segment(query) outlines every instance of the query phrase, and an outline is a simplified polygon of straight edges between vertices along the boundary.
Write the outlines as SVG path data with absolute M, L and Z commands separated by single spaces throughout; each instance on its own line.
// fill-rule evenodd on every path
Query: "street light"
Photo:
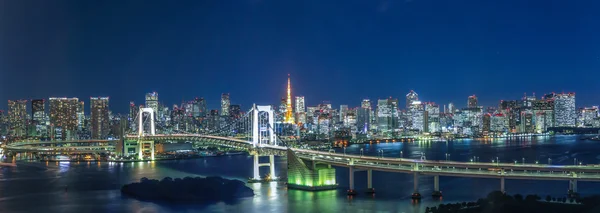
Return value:
M 499 166 L 499 160 L 497 156 L 496 158 L 497 166 Z
M 552 161 L 551 158 L 548 158 L 548 163 L 550 166 Z
M 447 153 L 445 153 L 446 159 L 447 162 L 448 160 L 449 154 Z
M 574 158 L 574 163 L 575 167 L 577 165 L 576 161 L 577 163 L 577 158 Z
M 343 147 L 344 155 L 345 157 L 346 153 L 346 147 Z
M 381 148 L 379 152 L 381 153 L 381 158 L 383 158 L 383 150 Z
M 360 151 L 360 155 L 362 158 L 363 154 L 363 148 L 361 148 Z
M 403 151 L 400 151 L 401 157 L 402 159 L 403 157 Z
M 525 159 L 525 158 L 522 158 L 522 162 L 524 165 L 525 163 L 524 164 Z

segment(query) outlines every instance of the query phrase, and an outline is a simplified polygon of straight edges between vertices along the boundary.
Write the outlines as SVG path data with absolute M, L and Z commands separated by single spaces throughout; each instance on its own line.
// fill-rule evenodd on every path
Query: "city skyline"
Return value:
M 219 100 L 219 93 L 230 93 L 234 101 L 245 106 L 252 103 L 277 103 L 278 97 L 285 97 L 285 74 L 293 75 L 295 95 L 305 96 L 307 105 L 313 105 L 323 100 L 341 104 L 351 104 L 366 98 L 400 97 L 410 90 L 418 91 L 423 98 L 441 103 L 454 102 L 461 105 L 465 96 L 476 94 L 482 106 L 496 105 L 498 100 L 515 99 L 525 93 L 576 92 L 580 106 L 596 105 L 600 86 L 594 82 L 600 69 L 600 44 L 596 40 L 600 35 L 593 21 L 600 18 L 593 8 L 600 3 L 574 4 L 568 2 L 524 1 L 435 3 L 427 0 L 401 2 L 379 1 L 359 1 L 344 8 L 332 3 L 324 4 L 320 1 L 284 2 L 243 1 L 238 4 L 197 2 L 186 2 L 176 5 L 149 4 L 119 3 L 118 10 L 110 11 L 100 8 L 114 6 L 111 2 L 76 2 L 58 1 L 40 6 L 17 1 L 4 2 L 6 19 L 0 19 L 4 34 L 0 39 L 0 100 L 39 99 L 50 97 L 111 97 L 111 104 L 116 111 L 124 112 L 129 101 L 143 102 L 143 94 L 154 91 L 161 94 L 164 103 L 172 104 L 199 96 L 206 99 L 212 109 Z M 364 12 L 350 16 L 345 12 L 353 9 Z M 7 109 L 6 101 L 1 101 L 0 108 Z M 26 15 L 38 10 L 37 16 Z M 111 17 L 121 17 L 116 23 Z

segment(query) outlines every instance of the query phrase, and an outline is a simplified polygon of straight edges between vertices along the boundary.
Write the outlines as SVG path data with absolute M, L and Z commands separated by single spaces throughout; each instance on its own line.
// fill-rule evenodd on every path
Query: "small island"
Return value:
M 177 178 L 173 179 L 169 177 L 160 180 L 149 179 L 144 177 L 138 182 L 124 185 L 121 189 L 122 193 L 140 200 L 151 201 L 158 201 L 178 203 L 211 203 L 223 201 L 228 202 L 239 198 L 255 196 L 253 190 L 245 185 L 243 181 L 226 179 L 219 177 L 193 177 Z

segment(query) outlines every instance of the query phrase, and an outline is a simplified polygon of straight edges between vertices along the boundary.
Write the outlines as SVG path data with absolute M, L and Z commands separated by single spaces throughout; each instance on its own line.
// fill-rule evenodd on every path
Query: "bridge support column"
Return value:
M 258 180 L 260 179 L 259 170 L 259 158 L 258 154 L 254 154 L 254 172 L 253 179 Z
M 414 193 L 418 193 L 419 191 L 418 185 L 419 181 L 419 174 L 416 172 L 413 173 L 414 185 Z
M 505 193 L 505 178 L 503 177 L 501 177 L 500 190 L 501 192 Z
M 269 159 L 270 175 L 271 179 L 275 180 L 276 179 L 277 179 L 275 175 L 275 170 L 274 159 L 274 155 L 269 155 Z
M 440 191 L 439 182 L 439 175 L 435 175 L 434 178 L 434 191 L 432 193 L 432 197 L 434 197 L 438 198 L 442 196 L 442 192 Z
M 568 193 L 570 196 L 574 196 L 576 195 L 578 190 L 577 189 L 577 180 L 575 179 L 571 179 L 573 180 L 569 180 L 569 189 Z
M 372 169 L 368 169 L 367 172 L 367 189 L 366 193 L 375 193 L 375 190 L 372 185 Z
M 354 169 L 351 165 L 349 168 L 349 189 L 347 193 L 348 195 L 352 196 L 357 194 L 354 187 Z

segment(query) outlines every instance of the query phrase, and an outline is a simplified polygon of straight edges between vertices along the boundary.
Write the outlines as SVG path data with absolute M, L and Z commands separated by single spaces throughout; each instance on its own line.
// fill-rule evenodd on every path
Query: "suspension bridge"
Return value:
M 269 167 L 271 180 L 277 179 L 274 161 L 274 156 L 287 156 L 287 179 L 288 187 L 309 190 L 321 190 L 337 188 L 337 182 L 335 178 L 335 167 L 345 167 L 349 169 L 349 179 L 348 194 L 353 195 L 357 193 L 354 184 L 354 172 L 367 171 L 367 188 L 365 192 L 374 192 L 372 180 L 373 171 L 413 174 L 414 193 L 413 198 L 420 198 L 419 177 L 425 175 L 434 177 L 433 196 L 441 196 L 439 181 L 439 176 L 447 176 L 477 178 L 491 178 L 499 180 L 499 189 L 505 192 L 505 179 L 545 180 L 568 181 L 568 193 L 577 194 L 577 181 L 600 181 L 600 167 L 588 165 L 563 166 L 559 165 L 516 163 L 505 163 L 463 162 L 427 160 L 424 156 L 420 159 L 394 158 L 375 156 L 351 155 L 290 147 L 277 135 L 274 111 L 271 106 L 260 106 L 254 105 L 244 116 L 221 126 L 218 130 L 203 134 L 192 134 L 181 131 L 176 133 L 158 134 L 154 120 L 154 111 L 150 108 L 141 108 L 137 118 L 138 125 L 137 134 L 127 134 L 120 141 L 126 150 L 129 146 L 135 149 L 140 159 L 145 157 L 154 158 L 154 143 L 160 143 L 168 141 L 184 141 L 213 146 L 221 146 L 244 150 L 253 156 L 253 173 L 252 180 L 256 181 L 261 180 L 260 167 Z M 106 153 L 115 152 L 114 143 L 118 141 L 89 140 L 85 141 L 22 141 L 10 144 L 5 147 L 8 151 L 14 152 L 37 153 L 71 153 Z M 263 157 L 268 158 L 268 162 L 260 163 Z

